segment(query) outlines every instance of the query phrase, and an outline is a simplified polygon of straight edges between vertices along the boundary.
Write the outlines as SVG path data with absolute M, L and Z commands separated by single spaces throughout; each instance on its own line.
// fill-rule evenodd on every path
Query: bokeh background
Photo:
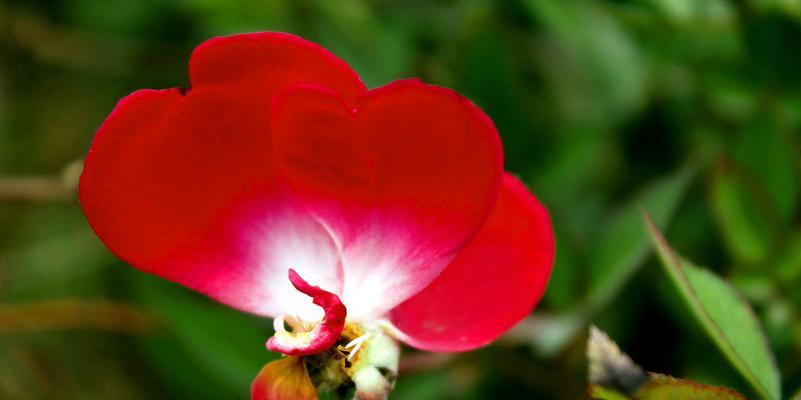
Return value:
M 186 63 L 193 47 L 211 36 L 272 29 L 291 32 L 320 43 L 350 63 L 372 88 L 402 77 L 416 77 L 465 93 L 494 119 L 504 140 L 507 169 L 519 175 L 550 209 L 557 234 L 557 261 L 547 294 L 533 315 L 496 344 L 474 352 L 453 356 L 419 354 L 407 349 L 394 399 L 584 398 L 586 377 L 584 345 L 590 321 L 605 329 L 645 369 L 749 391 L 690 317 L 654 256 L 641 221 L 641 209 L 651 211 L 678 252 L 726 277 L 755 308 L 775 352 L 788 395 L 801 386 L 801 222 L 799 218 L 801 114 L 801 2 L 793 0 L 607 0 L 400 1 L 382 0 L 1 0 L 0 5 L 0 399 L 245 399 L 254 374 L 273 357 L 262 346 L 271 333 L 270 322 L 227 309 L 184 289 L 143 274 L 113 258 L 89 230 L 76 201 L 75 181 L 93 133 L 121 97 L 136 89 L 187 86 Z

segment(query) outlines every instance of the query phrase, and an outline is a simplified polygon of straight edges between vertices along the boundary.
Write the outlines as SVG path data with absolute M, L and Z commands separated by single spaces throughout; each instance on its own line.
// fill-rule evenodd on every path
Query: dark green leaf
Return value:
M 778 118 L 770 118 L 764 117 L 758 119 L 739 134 L 733 150 L 733 156 L 741 165 L 749 170 L 758 181 L 772 205 L 784 223 L 790 221 L 798 208 L 799 193 L 801 190 L 798 167 L 798 159 L 799 149 L 790 133 L 785 131 L 778 122 Z
M 776 271 L 785 283 L 790 284 L 798 281 L 801 277 L 801 231 L 793 233 L 786 241 L 784 247 L 779 253 L 775 266 Z
M 633 396 L 634 399 L 641 400 L 746 400 L 745 396 L 727 388 L 704 385 L 695 382 L 673 378 L 668 376 L 656 374 L 652 374 L 649 381 L 640 388 Z
M 775 236 L 775 224 L 769 214 L 766 207 L 755 194 L 757 190 L 748 186 L 744 178 L 728 166 L 722 165 L 713 176 L 710 191 L 710 198 L 718 226 L 730 251 L 737 259 L 746 263 L 755 263 L 763 260 L 771 249 Z
M 175 364 L 175 359 L 182 359 L 189 364 L 169 368 L 175 373 L 183 373 L 183 380 L 188 383 L 194 381 L 191 377 L 197 375 L 199 370 L 220 386 L 234 393 L 247 393 L 251 382 L 263 365 L 278 357 L 265 349 L 265 342 L 273 333 L 266 320 L 241 313 L 202 297 L 182 287 L 139 273 L 132 273 L 130 278 L 138 294 L 164 321 L 171 337 L 158 343 L 148 343 L 155 362 Z M 167 357 L 158 354 L 159 349 L 168 351 L 173 356 Z
M 615 390 L 611 389 L 598 385 L 590 385 L 589 390 L 589 394 L 593 399 L 608 400 L 630 400 L 630 397 Z
M 757 319 L 750 307 L 728 284 L 707 270 L 698 267 L 679 257 L 670 247 L 650 217 L 646 215 L 645 221 L 650 235 L 664 267 L 693 315 L 728 360 L 762 398 L 777 400 L 781 398 L 781 388 L 779 374 L 771 351 Z
M 588 253 L 590 272 L 589 304 L 596 310 L 603 309 L 616 295 L 644 262 L 650 252 L 650 244 L 642 228 L 640 217 L 642 209 L 646 209 L 653 213 L 655 221 L 659 226 L 666 227 L 685 193 L 694 175 L 694 170 L 689 168 L 665 178 L 647 187 L 610 217 L 592 240 L 593 245 Z

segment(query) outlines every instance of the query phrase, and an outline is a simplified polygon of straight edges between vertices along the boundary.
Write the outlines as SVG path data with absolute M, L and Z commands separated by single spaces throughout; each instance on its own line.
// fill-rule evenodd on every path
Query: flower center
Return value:
M 309 323 L 295 315 L 283 314 L 274 319 L 275 335 L 267 341 L 267 348 L 293 357 L 274 362 L 275 368 L 264 368 L 265 380 L 285 366 L 302 369 L 299 376 L 306 376 L 309 385 L 325 391 L 339 391 L 354 387 L 358 398 L 385 398 L 394 385 L 398 367 L 399 349 L 397 341 L 390 336 L 381 322 L 362 324 L 345 324 L 347 311 L 338 296 L 306 282 L 291 268 L 289 272 L 289 280 L 297 290 L 311 297 L 314 303 L 323 309 L 325 316 L 319 323 Z M 292 363 L 284 360 L 297 360 Z
M 337 350 L 345 358 L 342 365 L 346 368 L 350 368 L 354 359 L 358 352 L 361 348 L 365 341 L 371 337 L 371 334 L 367 333 L 352 340 L 343 346 L 338 346 Z
M 306 367 L 315 386 L 324 391 L 336 391 L 351 387 L 355 387 L 357 393 L 361 394 L 359 398 L 385 398 L 393 386 L 397 375 L 399 352 L 398 343 L 386 333 L 380 323 L 369 323 L 367 324 L 347 324 L 336 347 L 316 355 L 304 357 Z
M 322 308 L 325 314 L 322 320 L 312 327 L 305 324 L 299 317 L 283 314 L 274 320 L 275 335 L 267 341 L 266 345 L 269 350 L 283 353 L 287 355 L 302 356 L 320 353 L 334 346 L 341 336 L 344 328 L 347 311 L 338 296 L 317 286 L 312 286 L 300 277 L 295 270 L 289 269 L 289 280 L 297 290 L 311 297 L 314 303 Z M 292 330 L 286 330 L 285 325 L 289 326 Z

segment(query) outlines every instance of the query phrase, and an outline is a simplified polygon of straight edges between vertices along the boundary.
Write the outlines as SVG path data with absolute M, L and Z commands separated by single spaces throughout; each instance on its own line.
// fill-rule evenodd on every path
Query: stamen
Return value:
M 367 333 L 356 338 L 352 340 L 342 348 L 346 350 L 351 349 L 347 355 L 347 360 L 351 362 L 365 341 L 370 338 L 371 334 Z M 346 351 L 341 351 L 344 353 Z

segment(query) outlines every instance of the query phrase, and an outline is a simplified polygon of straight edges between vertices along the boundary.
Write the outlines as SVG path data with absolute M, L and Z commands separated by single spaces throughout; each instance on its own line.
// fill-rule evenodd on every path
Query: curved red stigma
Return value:
M 274 351 L 294 356 L 302 356 L 316 354 L 333 347 L 339 339 L 344 328 L 347 312 L 346 308 L 337 295 L 315 286 L 308 284 L 294 269 L 289 269 L 289 280 L 297 290 L 311 297 L 314 304 L 320 306 L 326 315 L 311 331 L 305 331 L 302 322 L 294 321 L 296 326 L 293 332 L 286 331 L 283 326 L 283 316 L 277 319 L 275 335 L 267 341 L 267 347 L 270 351 Z

